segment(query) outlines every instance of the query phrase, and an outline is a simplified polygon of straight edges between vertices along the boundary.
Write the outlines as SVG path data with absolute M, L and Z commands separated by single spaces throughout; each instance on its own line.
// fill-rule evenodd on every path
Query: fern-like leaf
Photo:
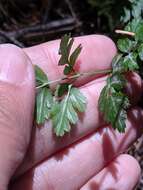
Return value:
M 72 85 L 69 85 L 68 92 L 66 96 L 64 98 L 60 103 L 56 103 L 53 107 L 52 111 L 51 112 L 51 117 L 54 129 L 54 133 L 55 132 L 57 136 L 62 136 L 67 132 L 69 132 L 71 128 L 71 124 L 76 124 L 78 120 L 78 112 L 84 112 L 86 108 L 86 99 L 82 94 L 77 88 L 72 87 Z
M 50 115 L 51 108 L 53 103 L 53 97 L 50 89 L 46 87 L 45 87 L 41 89 L 40 89 L 36 97 L 36 123 L 38 124 L 42 124 L 46 121 L 45 120 L 49 119 Z
M 74 72 L 74 66 L 78 57 L 81 52 L 82 48 L 80 43 L 77 48 L 71 53 L 71 49 L 74 42 L 74 39 L 70 37 L 72 36 L 69 34 L 68 36 L 67 34 L 63 36 L 60 44 L 60 48 L 59 53 L 61 56 L 59 62 L 58 66 L 59 65 L 65 65 L 64 72 L 65 75 L 68 75 L 73 72 L 74 74 L 75 70 Z
M 103 89 L 100 96 L 99 101 L 99 108 L 102 113 L 103 113 L 105 121 L 108 123 L 110 123 L 114 129 L 116 129 L 120 132 L 124 132 L 126 126 L 125 121 L 127 117 L 127 113 L 126 111 L 129 106 L 129 102 L 128 97 L 121 92 L 126 82 L 125 77 L 118 73 L 115 74 L 110 76 L 107 81 L 107 84 Z

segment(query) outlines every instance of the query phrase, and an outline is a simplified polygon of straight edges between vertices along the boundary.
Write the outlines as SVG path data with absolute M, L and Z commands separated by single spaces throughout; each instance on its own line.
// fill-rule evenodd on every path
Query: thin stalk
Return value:
M 115 30 L 115 33 L 124 35 L 135 36 L 135 34 L 136 33 L 127 31 L 121 30 Z
M 112 70 L 110 69 L 105 69 L 107 70 L 104 70 L 92 71 L 93 72 L 89 71 L 91 72 L 78 73 L 74 75 L 70 76 L 66 76 L 62 78 L 57 79 L 52 81 L 48 81 L 48 82 L 36 87 L 36 89 L 39 89 L 54 83 L 60 82 L 65 80 L 76 79 L 81 77 L 90 76 L 94 76 L 98 74 L 108 74 L 112 72 Z

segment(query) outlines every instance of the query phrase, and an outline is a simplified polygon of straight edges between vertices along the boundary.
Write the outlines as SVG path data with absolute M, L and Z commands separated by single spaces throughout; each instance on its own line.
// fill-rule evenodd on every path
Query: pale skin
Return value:
M 46 122 L 44 126 L 40 128 L 33 127 L 33 116 L 35 93 L 35 81 L 34 77 L 33 64 L 37 64 L 47 73 L 49 80 L 54 80 L 62 76 L 62 69 L 57 66 L 59 57 L 58 55 L 59 41 L 53 41 L 26 49 L 22 49 L 10 44 L 0 46 L 0 140 L 0 190 L 80 190 L 133 190 L 138 182 L 140 175 L 140 168 L 136 160 L 132 157 L 122 153 L 142 134 L 143 112 L 140 108 L 136 106 L 137 102 L 141 95 L 142 87 L 142 82 L 139 76 L 135 73 L 131 73 L 127 76 L 128 80 L 127 91 L 132 100 L 132 107 L 128 112 L 127 128 L 125 134 L 120 134 L 104 122 L 102 117 L 99 113 L 98 108 L 98 99 L 102 89 L 105 84 L 106 76 L 82 78 L 77 80 L 75 85 L 78 86 L 87 98 L 88 102 L 87 109 L 84 115 L 82 115 L 76 127 L 72 130 L 70 134 L 61 139 L 57 138 L 53 135 L 50 122 Z M 110 69 L 112 59 L 116 53 L 116 48 L 113 42 L 105 36 L 94 35 L 84 37 L 76 38 L 76 44 L 82 43 L 83 48 L 82 52 L 77 62 L 77 69 L 81 72 L 86 72 L 92 70 Z

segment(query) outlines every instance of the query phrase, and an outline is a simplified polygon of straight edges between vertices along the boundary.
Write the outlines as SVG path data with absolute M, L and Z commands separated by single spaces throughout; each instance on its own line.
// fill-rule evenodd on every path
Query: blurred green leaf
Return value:
M 139 46 L 138 50 L 139 56 L 142 61 L 143 61 L 143 43 Z
M 125 56 L 123 61 L 124 67 L 126 70 L 126 71 L 130 70 L 128 71 L 134 71 L 139 69 L 139 67 L 137 63 L 137 53 L 130 53 L 126 56 Z
M 143 21 L 141 21 L 136 28 L 135 35 L 136 33 L 136 39 L 139 41 L 143 42 Z
M 123 84 L 120 79 L 118 81 L 116 77 L 116 80 L 113 82 L 112 78 L 111 80 L 108 80 L 108 84 L 104 87 L 101 93 L 99 100 L 99 108 L 102 113 L 104 113 L 104 118 L 106 122 L 111 123 L 112 127 L 120 132 L 125 132 L 126 124 L 125 122 L 127 117 L 126 109 L 129 107 L 129 101 L 127 97 L 119 91 L 122 89 L 122 84 Z M 110 82 L 112 81 L 112 83 Z
M 60 97 L 64 95 L 64 94 L 68 92 L 68 88 L 69 84 L 67 83 L 62 83 L 64 84 L 60 84 L 58 87 L 57 92 L 58 97 Z
M 65 75 L 69 75 L 73 70 L 73 68 L 71 66 L 67 65 L 66 65 L 64 69 L 64 73 Z
M 85 111 L 86 105 L 86 99 L 78 89 L 74 88 L 72 88 L 72 85 L 69 85 L 68 88 L 68 92 L 67 94 L 61 102 L 56 104 L 56 106 L 53 106 L 51 113 L 51 117 L 54 128 L 54 130 L 57 136 L 62 136 L 67 132 L 69 132 L 71 128 L 71 124 L 76 124 L 78 120 L 78 111 L 81 112 Z
M 71 54 L 71 49 L 74 42 L 74 39 L 70 37 L 72 36 L 70 35 L 64 35 L 62 38 L 60 45 L 60 48 L 59 53 L 61 56 L 59 61 L 59 65 L 65 65 L 64 72 L 65 75 L 69 75 L 70 73 L 74 72 L 74 66 L 78 57 L 81 52 L 82 46 L 81 48 L 81 44 L 76 48 L 75 49 Z
M 117 43 L 117 45 L 120 51 L 124 53 L 128 53 L 135 47 L 136 43 L 136 42 L 127 38 L 122 38 L 124 39 L 119 39 Z
M 49 88 L 45 87 L 41 89 L 40 90 L 37 95 L 36 98 L 36 123 L 39 124 L 44 124 L 45 120 L 48 119 L 49 119 L 50 115 L 51 108 L 53 103 L 53 97 L 51 92 Z
M 36 84 L 36 86 L 38 86 L 48 82 L 48 77 L 47 76 L 39 66 L 36 65 L 34 66 L 35 70 Z
M 59 65 L 63 65 L 68 64 L 68 60 L 71 47 L 73 43 L 73 39 L 70 40 L 71 36 L 69 33 L 69 35 L 65 34 L 62 38 L 60 44 L 59 55 L 60 53 L 61 57 L 59 61 Z
M 75 64 L 78 57 L 81 52 L 82 48 L 81 43 L 73 52 L 70 57 L 70 66 L 72 66 L 72 68 Z

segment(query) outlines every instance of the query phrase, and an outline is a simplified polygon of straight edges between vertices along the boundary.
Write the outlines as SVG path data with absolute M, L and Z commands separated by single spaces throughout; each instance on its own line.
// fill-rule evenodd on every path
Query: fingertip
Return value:
M 75 38 L 75 46 L 78 44 L 82 44 L 83 49 L 79 57 L 79 61 L 83 64 L 80 64 L 80 69 L 83 73 L 84 72 L 91 70 L 96 70 L 107 69 L 111 67 L 111 62 L 114 56 L 116 55 L 117 51 L 115 44 L 109 37 L 102 35 L 86 35 L 88 36 L 84 36 Z
M 128 154 L 122 154 L 121 156 L 120 154 L 120 159 L 122 159 L 122 163 L 124 168 L 125 168 L 125 171 L 128 176 L 128 174 L 132 175 L 133 179 L 137 182 L 139 179 L 141 175 L 141 168 L 137 160 L 132 156 Z
M 117 53 L 117 49 L 115 44 L 113 40 L 107 36 L 103 35 L 91 35 L 87 36 L 84 36 L 88 38 L 88 41 L 89 39 L 92 44 L 93 42 L 93 46 L 99 46 L 99 48 L 100 48 L 105 52 L 105 56 L 109 56 L 108 57 L 111 64 L 111 61 L 116 54 Z
M 124 154 L 120 155 L 116 158 L 104 168 L 96 175 L 87 182 L 81 189 L 81 190 L 85 190 L 98 189 L 96 190 L 114 189 L 118 190 L 122 189 L 127 190 L 135 188 L 135 187 L 137 184 L 140 177 L 141 171 L 140 167 L 136 159 L 131 156 L 127 154 Z

